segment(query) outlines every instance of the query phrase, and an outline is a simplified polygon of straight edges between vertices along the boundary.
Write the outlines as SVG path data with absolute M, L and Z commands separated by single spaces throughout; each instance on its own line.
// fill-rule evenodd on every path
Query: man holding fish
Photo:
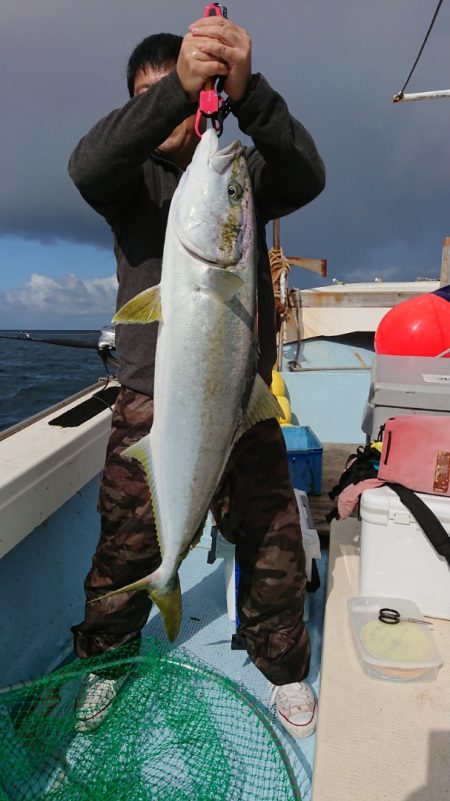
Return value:
M 284 727 L 296 738 L 314 733 L 318 705 L 307 682 L 311 644 L 302 618 L 306 578 L 297 504 L 290 482 L 284 440 L 276 418 L 278 405 L 268 389 L 276 356 L 275 310 L 264 225 L 307 204 L 322 191 L 325 181 L 323 164 L 308 131 L 291 116 L 284 101 L 259 74 L 251 74 L 251 41 L 247 33 L 224 16 L 203 17 L 192 25 L 183 39 L 166 33 L 148 37 L 132 53 L 128 66 L 129 102 L 97 123 L 80 142 L 71 157 L 68 171 L 86 201 L 107 220 L 114 234 L 119 284 L 116 319 L 120 390 L 115 406 L 100 495 L 101 535 L 85 585 L 87 600 L 84 622 L 73 627 L 76 652 L 81 659 L 110 651 L 125 643 L 138 643 L 153 600 L 158 604 L 169 639 L 177 638 L 182 608 L 177 568 L 200 534 L 209 507 L 223 536 L 235 544 L 240 573 L 238 605 L 240 628 L 250 658 L 270 682 L 271 700 Z M 222 75 L 231 108 L 241 130 L 252 138 L 254 147 L 244 148 L 237 141 L 219 151 L 217 135 L 210 128 L 199 141 L 194 127 L 200 90 L 213 77 Z M 90 676 L 77 705 L 77 730 L 92 731 L 104 720 L 125 677 L 113 672 Z

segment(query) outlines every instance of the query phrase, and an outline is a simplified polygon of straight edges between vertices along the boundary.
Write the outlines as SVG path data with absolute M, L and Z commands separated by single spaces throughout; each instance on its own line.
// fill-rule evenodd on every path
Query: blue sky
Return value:
M 400 89 L 412 65 L 436 6 L 436 0 L 302 0 L 289 0 L 278 6 L 263 0 L 228 4 L 229 16 L 248 30 L 253 40 L 253 64 L 286 99 L 292 111 L 313 134 L 327 168 L 327 189 L 315 202 L 281 222 L 281 237 L 285 254 L 328 258 L 329 280 L 399 280 L 439 275 L 442 239 L 450 234 L 449 180 L 450 176 L 450 100 L 394 105 L 391 96 Z M 201 15 L 203 6 L 192 0 L 156 2 L 112 0 L 35 0 L 30 4 L 1 0 L 0 59 L 5 75 L 0 92 L 0 328 L 97 328 L 108 322 L 115 306 L 115 271 L 110 232 L 103 220 L 86 206 L 71 184 L 66 166 L 72 148 L 95 121 L 127 100 L 124 76 L 127 59 L 135 44 L 148 34 L 165 29 L 184 34 L 189 23 Z M 450 88 L 449 2 L 444 4 L 408 91 Z M 310 287 L 321 280 L 305 271 L 293 270 L 291 284 Z M 226 123 L 224 142 L 236 135 L 231 123 Z
M 61 328 L 82 329 L 99 328 L 110 322 L 114 309 L 117 284 L 115 277 L 115 262 L 109 248 L 66 241 L 42 242 L 32 239 L 26 240 L 17 236 L 0 237 L 0 264 L 7 269 L 1 271 L 0 308 L 1 312 L 0 325 L 1 329 Z M 14 265 L 13 271 L 8 269 L 8 265 Z

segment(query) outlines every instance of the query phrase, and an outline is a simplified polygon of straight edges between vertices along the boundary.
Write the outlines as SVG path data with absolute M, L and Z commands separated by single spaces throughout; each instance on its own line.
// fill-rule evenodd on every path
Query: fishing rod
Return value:
M 99 338 L 97 343 L 83 342 L 79 340 L 70 339 L 52 338 L 35 337 L 26 331 L 20 331 L 17 335 L 5 334 L 0 334 L 0 339 L 12 340 L 48 344 L 59 346 L 80 348 L 96 350 L 102 361 L 109 377 L 109 369 L 111 368 L 115 371 L 118 365 L 118 360 L 115 354 L 115 331 L 114 326 L 108 325 L 101 329 Z
M 45 338 L 35 337 L 25 331 L 21 331 L 16 335 L 12 335 L 0 334 L 0 339 L 5 339 L 26 341 L 43 343 L 62 346 L 82 348 L 97 349 L 97 344 L 88 343 L 77 341 L 79 340 Z

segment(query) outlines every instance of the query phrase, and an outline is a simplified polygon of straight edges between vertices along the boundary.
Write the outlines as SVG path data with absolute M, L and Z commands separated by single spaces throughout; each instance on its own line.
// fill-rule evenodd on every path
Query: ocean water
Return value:
M 106 378 L 106 371 L 96 349 L 100 332 L 91 330 L 80 331 L 66 330 L 28 330 L 31 340 L 14 338 L 19 336 L 19 332 L 2 330 L 0 334 L 0 431 L 5 429 L 64 399 L 101 379 Z M 64 346 L 35 341 L 41 339 L 55 339 L 93 346 L 89 348 Z

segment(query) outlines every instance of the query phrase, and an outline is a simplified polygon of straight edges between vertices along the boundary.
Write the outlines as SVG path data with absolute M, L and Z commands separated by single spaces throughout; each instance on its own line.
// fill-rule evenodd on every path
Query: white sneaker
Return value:
M 126 679 L 126 675 L 113 679 L 109 679 L 90 673 L 86 684 L 81 690 L 75 702 L 75 715 L 76 719 L 75 726 L 76 730 L 80 732 L 89 732 L 95 730 L 105 719 L 109 713 L 118 692 Z
M 311 687 L 305 682 L 296 682 L 279 686 L 271 685 L 270 706 L 275 707 L 277 716 L 284 727 L 295 738 L 300 738 L 312 735 L 315 731 L 317 714 L 317 702 Z

